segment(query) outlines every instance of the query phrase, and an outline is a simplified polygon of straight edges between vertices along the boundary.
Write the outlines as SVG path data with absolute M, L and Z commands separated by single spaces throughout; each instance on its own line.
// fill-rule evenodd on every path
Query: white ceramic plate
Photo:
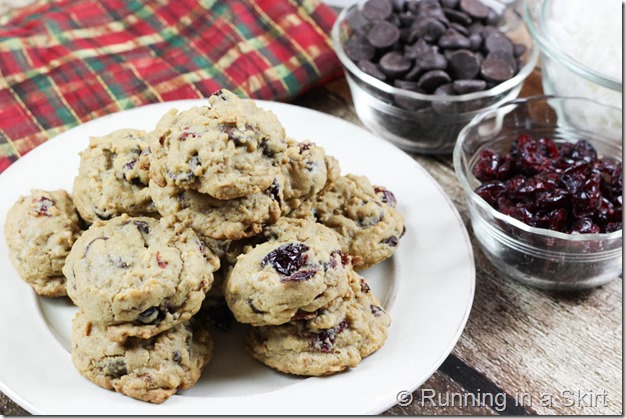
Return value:
M 276 372 L 253 360 L 243 349 L 244 330 L 236 329 L 229 333 L 213 333 L 216 344 L 215 357 L 193 388 L 174 396 L 160 406 L 145 403 L 99 387 L 79 375 L 72 365 L 70 354 L 70 323 L 75 309 L 67 299 L 41 299 L 18 277 L 9 261 L 4 236 L 0 230 L 0 283 L 3 298 L 0 307 L 0 389 L 30 412 L 55 415 L 164 414 L 172 415 L 353 414 L 379 413 L 394 405 L 399 391 L 416 389 L 438 368 L 452 350 L 464 327 L 473 301 L 475 272 L 472 252 L 466 229 L 453 205 L 435 181 L 407 154 L 353 124 L 318 112 L 285 104 L 259 101 L 260 106 L 275 112 L 290 136 L 299 140 L 311 139 L 340 161 L 342 172 L 367 175 L 373 183 L 387 186 L 397 197 L 399 210 L 404 215 L 407 230 L 394 257 L 364 272 L 369 284 L 390 312 L 393 320 L 385 346 L 349 371 L 324 378 L 297 378 Z M 39 146 L 0 175 L 0 224 L 4 225 L 7 211 L 20 195 L 27 195 L 31 188 L 52 190 L 62 188 L 70 191 L 79 166 L 79 152 L 87 146 L 89 136 L 103 135 L 120 128 L 153 129 L 160 116 L 174 106 L 180 110 L 206 103 L 203 99 L 150 105 L 106 116 L 74 128 Z

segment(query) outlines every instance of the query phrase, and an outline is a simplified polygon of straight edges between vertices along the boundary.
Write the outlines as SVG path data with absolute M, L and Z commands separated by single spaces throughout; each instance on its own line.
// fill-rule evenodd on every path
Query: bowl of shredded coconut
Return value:
M 541 50 L 541 64 L 544 93 L 551 95 L 588 98 L 617 108 L 614 113 L 594 114 L 584 107 L 570 107 L 559 110 L 567 116 L 568 122 L 596 132 L 622 133 L 622 0 L 604 0 L 600 3 L 587 0 L 527 0 L 524 9 L 524 19 L 533 37 Z

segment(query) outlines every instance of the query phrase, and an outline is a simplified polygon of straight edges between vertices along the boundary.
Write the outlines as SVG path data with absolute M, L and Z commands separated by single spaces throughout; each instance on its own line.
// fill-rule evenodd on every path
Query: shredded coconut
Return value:
M 590 69 L 604 76 L 622 82 L 622 0 L 551 0 L 546 14 L 545 31 L 552 43 L 569 56 Z M 542 61 L 545 93 L 563 96 L 584 97 L 619 108 L 620 112 L 610 112 L 585 106 L 581 103 L 570 103 L 564 111 L 570 122 L 577 126 L 594 132 L 603 133 L 612 137 L 621 138 L 622 124 L 622 93 L 600 85 L 584 78 L 564 67 L 555 57 L 543 56 Z

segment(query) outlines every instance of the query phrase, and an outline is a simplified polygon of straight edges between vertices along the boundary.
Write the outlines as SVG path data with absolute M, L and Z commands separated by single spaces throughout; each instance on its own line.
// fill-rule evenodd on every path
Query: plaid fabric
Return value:
M 114 112 L 149 103 L 179 99 L 205 97 L 219 88 L 227 88 L 240 95 L 261 99 L 286 100 L 339 74 L 339 65 L 330 44 L 328 35 L 336 16 L 332 9 L 316 0 L 40 0 L 31 6 L 14 11 L 0 20 L 0 172 L 37 145 L 79 123 Z

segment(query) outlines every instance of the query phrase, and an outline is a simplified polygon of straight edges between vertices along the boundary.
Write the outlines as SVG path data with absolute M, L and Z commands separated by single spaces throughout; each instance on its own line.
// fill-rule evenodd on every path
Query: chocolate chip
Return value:
M 374 57 L 376 52 L 376 48 L 368 42 L 367 38 L 365 35 L 358 33 L 354 33 L 348 40 L 345 45 L 346 55 L 352 60 L 356 62 L 363 60 L 370 60 Z
M 138 220 L 137 220 L 133 222 L 134 224 L 141 233 L 145 234 L 149 234 L 150 231 L 148 223 L 144 221 Z
M 409 42 L 413 42 L 419 38 L 421 38 L 429 42 L 434 42 L 446 32 L 446 26 L 438 20 L 434 18 L 418 19 L 411 27 Z
M 452 52 L 448 58 L 449 67 L 448 70 L 453 78 L 458 79 L 472 79 L 476 77 L 480 70 L 480 61 L 473 52 L 463 49 Z
M 464 80 L 455 80 L 453 83 L 453 87 L 456 93 L 460 95 L 465 94 L 481 91 L 485 89 L 487 84 L 484 80 L 475 79 L 471 80 Z
M 468 38 L 457 32 L 453 30 L 449 29 L 439 38 L 438 43 L 439 47 L 447 49 L 466 49 L 470 47 L 470 42 Z
M 499 32 L 491 32 L 485 39 L 485 48 L 487 52 L 503 51 L 511 55 L 514 53 L 514 48 L 512 42 L 503 34 Z
M 443 70 L 447 68 L 448 63 L 446 59 L 442 54 L 438 52 L 436 48 L 430 48 L 417 57 L 416 61 L 416 65 L 421 69 L 425 71 L 434 70 Z
M 116 379 L 128 374 L 126 365 L 125 361 L 123 357 L 117 357 L 115 358 L 106 360 L 103 368 L 102 369 L 103 373 L 107 376 Z
M 385 74 L 381 72 L 377 65 L 370 61 L 366 60 L 362 60 L 357 63 L 358 68 L 364 72 L 376 78 L 384 81 L 386 78 Z
M 403 54 L 397 51 L 391 51 L 382 56 L 379 63 L 380 70 L 389 77 L 396 78 L 401 76 L 408 72 L 411 68 L 413 64 L 411 60 L 407 59 Z
M 471 25 L 472 21 L 471 17 L 467 14 L 461 11 L 455 10 L 456 9 L 443 8 L 443 11 L 446 17 L 452 22 L 456 22 L 466 26 Z
M 465 12 L 470 16 L 477 19 L 485 19 L 489 16 L 490 8 L 485 5 L 479 0 L 460 0 L 460 7 L 461 11 Z
M 138 315 L 137 321 L 142 324 L 151 325 L 156 325 L 160 323 L 165 317 L 165 313 L 157 307 L 150 307 Z
M 416 59 L 418 58 L 432 49 L 432 46 L 428 44 L 425 40 L 421 39 L 411 45 L 405 45 L 404 50 L 405 56 L 409 59 Z
M 469 32 L 466 26 L 464 26 L 456 22 L 454 22 L 449 25 L 449 27 L 452 29 L 465 36 L 469 36 Z
M 482 45 L 483 41 L 483 36 L 479 33 L 470 33 L 468 37 L 470 44 L 469 49 L 476 51 L 480 49 Z
M 451 82 L 451 78 L 445 71 L 439 70 L 433 70 L 428 72 L 421 76 L 418 82 L 418 86 L 422 89 L 427 92 L 432 92 L 438 87 L 443 84 Z
M 420 76 L 424 73 L 424 70 L 420 68 L 417 64 L 414 64 L 413 66 L 405 76 L 404 74 L 404 80 L 414 81 L 418 80 Z
M 497 57 L 493 54 L 489 54 L 481 64 L 481 74 L 486 81 L 501 82 L 510 79 L 515 74 L 515 70 L 508 61 Z
M 456 109 L 455 107 L 455 103 L 451 101 L 435 101 L 432 103 L 432 107 L 436 112 L 443 113 L 455 113 Z M 453 87 L 453 83 L 447 83 L 440 86 L 432 93 L 436 96 L 454 96 L 456 93 Z
M 459 4 L 459 0 L 440 0 L 441 4 L 444 8 L 448 8 L 453 9 L 457 8 L 458 4 Z
M 396 26 L 391 23 L 385 21 L 381 21 L 374 24 L 370 29 L 367 34 L 367 38 L 370 44 L 378 48 L 386 48 L 391 46 L 399 40 L 400 34 L 399 30 Z
M 370 21 L 378 21 L 387 19 L 388 17 L 392 15 L 393 9 L 392 4 L 390 0 L 369 0 L 364 3 L 362 7 L 361 12 L 364 18 Z
M 523 44 L 516 43 L 518 44 L 514 44 L 513 49 L 514 49 L 513 52 L 514 57 L 518 58 L 522 56 L 525 52 L 526 50 L 526 46 Z

